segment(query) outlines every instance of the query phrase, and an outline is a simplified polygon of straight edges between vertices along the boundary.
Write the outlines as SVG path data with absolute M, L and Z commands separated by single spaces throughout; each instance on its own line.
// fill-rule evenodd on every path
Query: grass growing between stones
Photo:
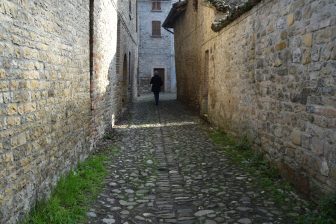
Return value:
M 336 192 L 335 194 L 325 197 L 319 202 L 318 207 L 315 211 L 315 212 L 311 213 L 299 218 L 298 223 L 303 224 L 335 224 L 336 222 Z
M 276 202 L 281 206 L 286 207 L 293 211 L 291 215 L 296 222 L 302 224 L 336 224 L 336 194 L 328 196 L 321 200 L 317 207 L 315 204 L 302 201 L 296 195 L 292 186 L 280 176 L 279 171 L 268 162 L 264 157 L 262 153 L 252 150 L 251 144 L 245 136 L 237 140 L 223 132 L 217 130 L 210 133 L 210 137 L 215 144 L 220 147 L 223 151 L 230 159 L 252 175 L 255 179 L 258 185 Z M 293 208 L 299 205 L 299 204 L 307 208 L 307 213 L 302 215 L 294 212 Z
M 279 173 L 276 168 L 272 167 L 269 162 L 264 159 L 262 154 L 258 152 L 251 150 L 251 145 L 246 137 L 236 140 L 232 137 L 220 131 L 215 131 L 209 134 L 214 143 L 221 147 L 227 156 L 228 155 L 233 162 L 239 165 L 253 175 L 257 180 L 258 184 L 262 186 L 265 191 L 270 192 L 274 199 L 277 203 L 287 204 L 292 202 L 288 200 L 288 196 L 292 190 L 292 187 L 285 181 L 281 178 Z
M 114 148 L 110 148 L 96 155 L 90 156 L 86 161 L 79 163 L 78 167 L 70 172 L 67 176 L 61 177 L 50 198 L 45 201 L 39 202 L 29 215 L 23 222 L 25 224 L 43 224 L 47 223 L 60 224 L 84 223 L 86 219 L 86 213 L 91 202 L 95 200 L 102 188 L 107 172 L 106 165 L 109 155 L 115 155 L 118 151 Z

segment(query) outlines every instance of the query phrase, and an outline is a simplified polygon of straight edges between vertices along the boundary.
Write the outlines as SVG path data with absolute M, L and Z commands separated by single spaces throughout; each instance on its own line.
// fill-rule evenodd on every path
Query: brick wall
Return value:
M 279 1 L 270 0 L 263 1 L 251 10 L 217 33 L 211 31 L 211 24 L 218 16 L 213 8 L 200 3 L 196 12 L 190 3 L 186 12 L 175 23 L 175 39 L 177 70 L 178 98 L 203 111 L 207 111 L 209 120 L 223 129 L 236 135 L 247 135 L 255 142 L 255 146 L 266 152 L 269 159 L 280 168 L 282 174 L 290 180 L 304 193 L 318 197 L 321 192 L 331 192 L 336 190 L 336 106 L 335 88 L 336 58 L 336 5 L 331 1 L 315 1 L 289 0 Z M 208 87 L 207 102 L 202 95 L 206 78 L 204 74 L 208 74 Z M 205 51 L 209 51 L 209 62 L 206 61 Z M 209 64 L 209 69 L 205 72 L 205 63 Z
M 94 1 L 93 10 L 94 14 L 93 51 L 93 71 L 90 79 L 90 5 L 89 0 L 54 1 L 28 0 L 17 1 L 1 0 L 0 5 L 0 223 L 16 223 L 33 206 L 36 201 L 49 195 L 60 176 L 68 171 L 80 160 L 84 159 L 94 148 L 96 142 L 104 133 L 106 127 L 111 125 L 122 109 L 119 92 L 123 91 L 119 84 L 120 77 L 116 69 L 116 36 L 117 10 L 113 4 L 122 9 L 119 1 L 100 0 Z M 122 44 L 134 52 L 134 57 L 137 58 L 136 41 L 130 45 L 127 38 L 123 39 Z M 128 11 L 128 1 L 121 4 L 127 4 Z

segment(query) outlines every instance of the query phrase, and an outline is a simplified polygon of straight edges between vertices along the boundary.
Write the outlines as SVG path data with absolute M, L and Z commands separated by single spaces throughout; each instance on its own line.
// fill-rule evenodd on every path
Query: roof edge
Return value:
M 162 27 L 167 28 L 174 28 L 174 24 L 177 18 L 184 12 L 185 12 L 187 4 L 187 0 L 183 0 L 185 1 L 180 1 L 173 4 L 171 9 L 168 15 L 162 25 Z
M 209 3 L 215 7 L 217 11 L 224 13 L 224 15 L 219 18 L 218 18 L 213 22 L 211 27 L 214 32 L 218 32 L 231 23 L 239 17 L 250 10 L 255 6 L 261 2 L 263 0 L 248 0 L 242 4 L 236 6 L 232 6 L 229 4 L 224 4 L 227 3 L 223 0 L 207 0 Z

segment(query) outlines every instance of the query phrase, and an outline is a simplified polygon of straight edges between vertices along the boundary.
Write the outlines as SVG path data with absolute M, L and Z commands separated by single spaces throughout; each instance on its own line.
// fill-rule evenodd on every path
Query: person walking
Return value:
M 152 86 L 151 90 L 154 94 L 155 102 L 156 105 L 158 105 L 159 99 L 159 94 L 161 90 L 161 85 L 162 87 L 163 83 L 158 73 L 158 71 L 154 71 L 154 75 L 151 79 L 150 83 Z

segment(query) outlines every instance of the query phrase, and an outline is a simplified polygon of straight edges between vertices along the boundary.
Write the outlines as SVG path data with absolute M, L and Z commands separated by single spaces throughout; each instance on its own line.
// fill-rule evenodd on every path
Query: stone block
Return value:
M 307 6 L 309 7 L 304 7 L 303 10 L 303 19 L 305 20 L 309 20 L 311 18 L 313 11 L 311 6 Z
M 6 163 L 13 162 L 14 160 L 13 153 L 11 152 L 9 152 L 2 155 L 2 160 Z
M 30 92 L 22 91 L 18 92 L 14 92 L 13 101 L 13 102 L 20 103 L 30 101 L 31 97 Z
M 311 147 L 311 139 L 312 137 L 310 135 L 306 134 L 302 134 L 301 137 L 301 143 L 302 147 L 307 148 L 305 149 L 310 149 Z
M 314 34 L 314 37 L 317 44 L 325 43 L 329 43 L 327 42 L 331 41 L 331 38 L 333 34 L 332 32 L 334 31 L 330 28 L 325 28 L 327 29 L 322 29 L 316 32 L 316 34 Z
M 8 104 L 6 110 L 6 114 L 9 115 L 13 115 L 17 114 L 18 110 L 17 104 L 11 103 L 12 104 Z
M 331 47 L 327 45 L 325 45 L 325 46 L 321 48 L 321 60 L 326 61 L 328 61 L 330 58 L 331 57 L 331 53 L 332 47 Z
M 22 133 L 18 135 L 11 138 L 11 145 L 14 149 L 15 148 L 19 146 L 23 145 L 27 142 L 26 133 Z
M 36 103 L 23 103 L 25 104 L 20 104 L 18 108 L 18 110 L 19 114 L 23 115 L 24 114 L 32 112 L 36 110 Z
M 274 67 L 280 67 L 283 63 L 281 59 L 277 58 L 276 58 L 273 64 Z
M 319 115 L 320 115 L 331 118 L 335 118 L 336 116 L 336 108 L 330 107 L 317 107 L 316 105 L 314 112 L 315 113 Z
M 320 138 L 322 137 L 314 136 L 311 140 L 311 146 L 310 146 L 312 151 L 315 155 L 320 156 L 324 154 L 324 143 L 322 139 Z
M 40 77 L 40 73 L 37 71 L 31 70 L 33 71 L 26 71 L 22 73 L 22 78 L 25 79 L 39 79 Z M 34 67 L 36 66 L 34 65 L 33 65 Z
M 15 18 L 16 16 L 17 18 L 18 12 L 18 7 L 13 3 L 8 1 L 4 1 L 0 3 L 0 12 L 4 14 Z
M 281 18 L 278 19 L 276 23 L 276 28 L 279 29 L 284 29 L 286 23 L 285 19 L 281 17 Z
M 288 27 L 292 26 L 294 23 L 294 14 L 289 14 L 287 17 L 287 23 Z
M 33 90 L 35 89 L 39 89 L 40 88 L 39 84 L 41 83 L 37 80 L 32 80 L 28 82 L 27 83 L 28 86 L 27 87 Z
M 286 40 L 288 37 L 288 32 L 286 31 L 282 31 L 280 35 L 281 40 Z
M 320 57 L 320 47 L 316 46 L 315 45 L 312 49 L 311 55 L 312 61 L 316 62 L 319 61 Z
M 334 46 L 331 51 L 331 58 L 332 60 L 336 60 L 336 46 Z
M 0 69 L 0 79 L 5 79 L 6 77 L 6 71 L 4 69 Z
M 303 43 L 304 43 L 306 47 L 312 47 L 313 41 L 312 33 L 307 33 L 309 34 L 305 34 L 303 37 Z
M 276 51 L 280 51 L 286 48 L 287 46 L 286 42 L 279 42 L 279 43 L 275 45 L 275 49 Z
M 297 48 L 292 51 L 293 62 L 296 63 L 300 63 L 301 61 L 302 56 L 302 52 L 300 48 Z
M 8 127 L 10 127 L 20 125 L 21 121 L 21 117 L 17 116 L 9 116 L 8 118 L 7 116 L 6 123 Z
M 324 159 L 321 161 L 320 173 L 324 176 L 329 176 L 329 170 L 330 172 L 329 167 L 327 161 Z
M 0 92 L 3 91 L 9 91 L 9 81 L 0 81 Z
M 291 134 L 291 140 L 293 144 L 300 146 L 301 144 L 301 131 L 294 129 Z
M 311 51 L 307 49 L 305 50 L 304 51 L 302 57 L 302 64 L 306 65 L 307 64 L 311 63 Z

